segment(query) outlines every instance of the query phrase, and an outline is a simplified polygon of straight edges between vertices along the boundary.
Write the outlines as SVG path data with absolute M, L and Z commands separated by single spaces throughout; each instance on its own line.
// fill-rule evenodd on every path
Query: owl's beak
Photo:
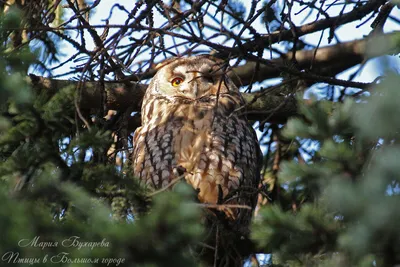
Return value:
M 195 99 L 198 97 L 198 85 L 197 81 L 192 81 L 190 85 L 182 90 L 181 91 L 184 95 L 184 96 L 188 98 Z

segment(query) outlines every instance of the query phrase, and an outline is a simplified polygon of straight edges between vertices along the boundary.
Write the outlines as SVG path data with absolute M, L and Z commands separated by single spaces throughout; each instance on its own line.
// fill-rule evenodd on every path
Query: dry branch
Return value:
M 277 31 L 267 35 L 264 35 L 257 39 L 248 42 L 243 44 L 241 48 L 247 51 L 258 51 L 259 47 L 264 48 L 271 44 L 286 40 L 292 40 L 294 37 L 292 32 L 295 32 L 297 38 L 308 34 L 320 31 L 326 29 L 330 28 L 333 30 L 341 25 L 347 24 L 347 23 L 362 19 L 368 14 L 379 9 L 379 7 L 385 4 L 388 0 L 370 0 L 365 4 L 358 7 L 347 13 L 333 17 L 323 19 L 300 26 L 293 29 L 289 29 L 282 31 Z
M 370 38 L 366 38 L 324 47 L 318 49 L 297 51 L 296 54 L 297 68 L 303 70 L 307 69 L 317 74 L 329 76 L 333 76 L 347 69 L 363 62 L 363 60 L 388 54 L 395 54 L 400 52 L 400 48 L 396 41 L 400 36 L 400 32 L 394 32 L 378 37 Z M 234 69 L 234 72 L 238 75 L 232 75 L 232 77 L 237 84 L 247 85 L 253 82 L 259 82 L 280 76 L 280 71 L 272 66 L 261 64 L 258 73 L 254 73 L 256 69 L 256 62 L 250 62 Z M 271 60 L 272 65 L 283 65 L 291 59 L 292 53 L 290 52 L 281 57 Z M 240 77 L 239 81 L 236 77 Z
M 373 57 L 381 56 L 387 54 L 398 53 L 400 49 L 396 41 L 400 35 L 399 31 L 378 37 L 367 38 L 320 48 L 317 51 L 313 50 L 305 50 L 296 52 L 297 67 L 302 70 L 309 70 L 319 75 L 334 75 L 360 63 L 364 60 Z M 297 110 L 295 100 L 279 95 L 279 90 L 273 92 L 264 94 L 248 107 L 248 111 L 254 119 L 268 118 L 269 121 L 278 122 L 283 122 L 289 117 L 296 114 Z M 144 93 L 148 85 L 140 83 L 127 81 L 125 82 L 105 82 L 105 88 L 107 97 L 106 104 L 108 109 L 117 110 L 126 110 L 129 106 L 134 111 L 139 111 Z M 249 62 L 244 65 L 233 68 L 229 74 L 237 85 L 247 85 L 254 82 L 259 82 L 271 78 L 280 77 L 280 71 L 268 65 L 260 65 L 259 72 L 255 74 L 256 62 Z M 102 86 L 96 81 L 83 82 L 80 107 L 84 109 L 95 109 L 101 107 L 101 94 Z M 41 91 L 44 90 L 50 94 L 54 93 L 60 88 L 78 82 L 65 80 L 57 80 L 30 75 L 34 88 Z M 274 59 L 271 61 L 277 65 L 284 65 L 290 55 L 289 53 L 280 58 Z M 257 94 L 242 94 L 247 103 L 251 102 Z M 376 46 L 373 54 L 368 53 L 370 45 L 375 43 L 380 45 Z

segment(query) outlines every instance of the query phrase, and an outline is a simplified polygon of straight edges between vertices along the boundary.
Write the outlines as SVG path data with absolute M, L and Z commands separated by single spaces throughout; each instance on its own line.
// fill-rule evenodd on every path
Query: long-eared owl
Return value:
M 152 80 L 144 96 L 141 113 L 142 126 L 136 130 L 134 137 L 133 166 L 135 176 L 155 190 L 164 188 L 181 176 L 198 191 L 199 202 L 213 204 L 230 204 L 247 206 L 251 209 L 236 208 L 223 212 L 231 219 L 240 224 L 248 225 L 251 215 L 256 203 L 260 171 L 260 150 L 255 132 L 249 125 L 242 109 L 244 102 L 238 89 L 225 73 L 224 61 L 212 57 L 208 55 L 202 55 L 183 58 L 175 58 L 162 63 Z

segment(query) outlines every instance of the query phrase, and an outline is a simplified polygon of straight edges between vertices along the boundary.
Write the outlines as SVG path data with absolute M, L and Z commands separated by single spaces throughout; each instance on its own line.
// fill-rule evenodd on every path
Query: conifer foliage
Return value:
M 91 20 L 105 1 L 65 0 L 5 0 L 0 3 L 0 266 L 207 266 L 199 251 L 218 251 L 218 242 L 210 244 L 204 239 L 209 232 L 204 225 L 204 208 L 196 202 L 196 192 L 183 182 L 161 191 L 151 192 L 132 176 L 128 155 L 134 145 L 132 134 L 139 125 L 140 100 L 157 63 L 171 56 L 210 53 L 229 62 L 228 74 L 241 89 L 246 103 L 244 110 L 258 131 L 264 156 L 258 204 L 252 224 L 250 237 L 238 245 L 235 251 L 244 258 L 237 266 L 398 266 L 400 262 L 400 136 L 399 74 L 385 58 L 377 61 L 376 68 L 382 75 L 363 82 L 353 80 L 369 60 L 384 55 L 397 55 L 400 51 L 400 34 L 386 29 L 387 21 L 398 26 L 398 2 L 380 0 L 358 1 L 308 1 L 285 0 L 271 1 L 133 1 L 129 4 L 111 4 L 108 18 L 98 23 Z M 341 42 L 340 26 L 358 21 L 357 29 L 367 29 L 368 35 L 350 42 Z M 321 33 L 320 42 L 313 44 L 303 38 L 312 33 Z M 357 70 L 345 79 L 336 78 L 338 74 L 355 66 Z M 321 39 L 328 40 L 328 45 L 320 46 Z M 120 16 L 121 21 L 115 23 L 115 16 Z M 63 52 L 68 45 L 70 54 Z
M 312 141 L 317 148 L 314 154 L 304 161 L 293 159 L 284 162 L 278 175 L 279 182 L 284 193 L 276 205 L 272 205 L 263 208 L 253 227 L 252 236 L 259 246 L 272 252 L 270 265 L 309 266 L 384 266 L 395 266 L 400 258 L 400 233 L 398 225 L 400 197 L 398 156 L 400 152 L 400 147 L 398 143 L 400 120 L 391 114 L 400 112 L 398 104 L 399 94 L 396 86 L 400 81 L 400 75 L 391 73 L 385 80 L 374 88 L 374 93 L 365 101 L 356 102 L 349 99 L 340 104 L 312 99 L 299 107 L 304 118 L 290 119 L 283 131 L 284 136 L 296 142 L 306 139 Z

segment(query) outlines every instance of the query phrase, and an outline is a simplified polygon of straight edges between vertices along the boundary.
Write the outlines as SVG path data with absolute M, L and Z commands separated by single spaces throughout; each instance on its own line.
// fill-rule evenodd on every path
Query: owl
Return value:
M 244 102 L 238 89 L 225 73 L 225 66 L 223 61 L 207 55 L 194 56 L 170 59 L 162 63 L 149 85 L 144 97 L 141 112 L 141 118 L 142 126 L 136 130 L 134 136 L 133 167 L 134 175 L 155 191 L 169 186 L 177 179 L 182 178 L 198 192 L 198 201 L 215 206 L 228 207 L 222 210 L 228 220 L 234 221 L 239 225 L 245 226 L 250 222 L 252 211 L 256 204 L 260 172 L 260 150 L 256 135 L 253 128 L 249 126 L 242 109 Z

